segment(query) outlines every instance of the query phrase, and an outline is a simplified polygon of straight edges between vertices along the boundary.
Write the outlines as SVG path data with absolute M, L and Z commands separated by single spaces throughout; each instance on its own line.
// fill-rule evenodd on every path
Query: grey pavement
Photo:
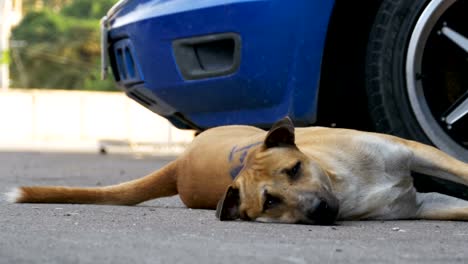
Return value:
M 185 208 L 177 197 L 153 200 L 134 207 L 112 206 L 41 204 L 9 204 L 2 200 L 0 204 L 0 263 L 468 263 L 468 223 L 429 221 L 387 221 L 343 222 L 331 227 L 218 221 L 211 210 L 192 210 Z M 96 186 L 116 183 L 142 176 L 162 166 L 172 159 L 149 156 L 47 153 L 11 153 L 0 153 L 0 191 L 4 192 L 12 187 L 20 185 L 49 185 Z

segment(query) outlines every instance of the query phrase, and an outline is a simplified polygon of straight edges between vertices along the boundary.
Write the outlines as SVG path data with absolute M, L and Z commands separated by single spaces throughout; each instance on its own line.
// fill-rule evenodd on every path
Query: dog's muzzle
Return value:
M 309 224 L 324 225 L 329 225 L 333 224 L 336 220 L 338 216 L 339 210 L 339 203 L 337 198 L 330 194 L 326 194 L 315 198 L 315 202 L 309 208 L 305 208 L 305 216 L 307 219 L 305 222 Z

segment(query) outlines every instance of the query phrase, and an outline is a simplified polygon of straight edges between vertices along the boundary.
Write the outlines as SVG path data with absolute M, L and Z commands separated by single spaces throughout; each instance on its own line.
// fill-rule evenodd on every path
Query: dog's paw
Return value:
M 12 190 L 4 194 L 4 199 L 8 202 L 13 203 L 17 203 L 22 196 L 22 190 L 19 188 L 13 188 Z

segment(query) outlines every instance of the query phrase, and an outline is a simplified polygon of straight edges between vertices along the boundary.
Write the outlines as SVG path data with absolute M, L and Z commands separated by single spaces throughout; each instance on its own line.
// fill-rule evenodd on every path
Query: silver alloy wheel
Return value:
M 435 146 L 453 155 L 468 161 L 468 149 L 459 142 L 450 136 L 446 131 L 451 129 L 452 125 L 468 114 L 468 99 L 467 92 L 465 92 L 463 98 L 459 98 L 457 106 L 449 110 L 447 114 L 434 117 L 426 98 L 423 82 L 423 57 L 431 34 L 437 33 L 455 44 L 458 48 L 463 50 L 468 54 L 468 36 L 463 36 L 450 28 L 450 25 L 443 24 L 440 28 L 440 21 L 443 16 L 458 0 L 432 0 L 425 8 L 421 14 L 415 26 L 409 43 L 406 60 L 406 81 L 410 104 L 417 120 L 425 133 Z

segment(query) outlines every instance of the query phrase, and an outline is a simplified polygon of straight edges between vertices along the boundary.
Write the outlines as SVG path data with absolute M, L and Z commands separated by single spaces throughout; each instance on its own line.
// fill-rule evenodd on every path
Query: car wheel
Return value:
M 468 0 L 383 0 L 371 30 L 366 59 L 366 85 L 370 112 L 377 131 L 387 133 L 431 144 L 464 161 L 468 161 L 468 24 L 465 19 L 468 12 Z

